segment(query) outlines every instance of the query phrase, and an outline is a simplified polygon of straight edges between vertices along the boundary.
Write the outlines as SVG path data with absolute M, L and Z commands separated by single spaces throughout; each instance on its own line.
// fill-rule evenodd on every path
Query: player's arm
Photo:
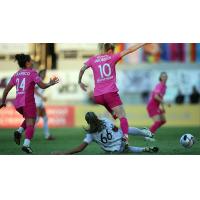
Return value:
M 40 88 L 44 89 L 48 89 L 47 88 L 56 84 L 59 83 L 59 79 L 57 78 L 53 78 L 55 79 L 50 79 L 49 83 L 45 83 L 41 81 L 38 83 L 37 84 Z
M 159 94 L 156 94 L 154 97 L 154 99 L 158 101 L 160 104 L 163 111 L 165 110 L 164 106 L 164 102 L 162 98 L 161 98 Z
M 75 154 L 83 151 L 88 145 L 88 143 L 84 142 L 77 147 L 69 151 L 64 153 L 65 154 Z
M 78 153 L 83 151 L 88 145 L 88 143 L 84 142 L 80 144 L 80 145 L 69 151 L 63 152 L 56 152 L 52 154 L 59 155 L 69 155 Z
M 78 83 L 81 88 L 83 91 L 87 91 L 87 89 L 85 88 L 89 87 L 83 83 L 82 84 L 82 79 L 83 75 L 88 68 L 88 66 L 84 65 L 80 70 L 79 74 Z
M 134 52 L 140 48 L 147 44 L 148 43 L 138 43 L 138 44 L 131 46 L 127 49 L 122 51 L 121 53 L 120 51 L 120 56 L 123 57 L 129 54 Z
M 162 98 L 161 98 L 159 94 L 156 94 L 154 97 L 154 99 L 158 101 L 159 103 L 164 104 L 164 102 Z
M 8 94 L 13 87 L 13 85 L 8 84 L 4 90 L 2 97 L 2 101 L 0 106 L 0 110 L 1 108 L 6 106 L 6 99 Z

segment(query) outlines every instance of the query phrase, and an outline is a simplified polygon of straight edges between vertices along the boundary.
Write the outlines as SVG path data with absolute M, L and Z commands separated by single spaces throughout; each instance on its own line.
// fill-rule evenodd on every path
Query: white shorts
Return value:
M 38 108 L 44 108 L 44 104 L 42 100 L 38 100 L 40 101 L 35 101 L 37 109 Z

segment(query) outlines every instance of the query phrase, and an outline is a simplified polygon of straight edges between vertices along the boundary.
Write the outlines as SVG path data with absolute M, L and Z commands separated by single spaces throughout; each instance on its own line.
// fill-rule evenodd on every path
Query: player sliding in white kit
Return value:
M 77 147 L 70 151 L 66 152 L 59 152 L 54 154 L 74 154 L 82 151 L 93 141 L 97 143 L 104 151 L 112 153 L 113 152 L 120 153 L 124 152 L 125 148 L 125 143 L 123 140 L 123 135 L 122 130 L 117 128 L 109 119 L 105 118 L 99 119 L 94 112 L 89 112 L 85 114 L 85 119 L 88 124 L 88 128 L 86 129 L 85 129 L 87 133 L 82 143 Z M 133 127 L 129 127 L 128 134 L 130 135 L 146 137 L 152 137 L 152 133 L 147 129 L 146 128 L 142 129 L 140 129 Z M 128 146 L 128 152 L 138 153 L 145 152 L 156 152 L 159 150 L 158 147 L 142 147 Z

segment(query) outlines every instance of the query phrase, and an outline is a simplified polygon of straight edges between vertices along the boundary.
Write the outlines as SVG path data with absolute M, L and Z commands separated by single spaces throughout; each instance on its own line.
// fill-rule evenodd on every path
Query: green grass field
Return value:
M 130 136 L 130 145 L 137 146 L 150 146 L 154 145 L 159 147 L 160 151 L 155 155 L 200 155 L 200 143 L 199 139 L 200 133 L 200 127 L 175 128 L 170 128 L 164 127 L 159 130 L 156 136 L 156 142 L 150 142 L 144 141 L 144 139 L 140 137 L 136 137 Z M 84 137 L 84 131 L 79 128 L 61 128 L 59 129 L 51 129 L 51 131 L 56 138 L 56 140 L 52 141 L 47 141 L 43 139 L 42 129 L 37 129 L 34 138 L 32 142 L 32 148 L 35 155 L 48 155 L 52 152 L 57 151 L 69 150 L 74 147 L 80 144 Z M 13 140 L 13 133 L 14 129 L 0 129 L 0 155 L 25 155 L 21 150 L 20 146 L 16 145 Z M 179 143 L 179 137 L 184 133 L 191 133 L 196 137 L 197 141 L 191 149 L 186 149 L 182 147 Z M 98 147 L 96 143 L 92 143 L 94 144 L 89 145 L 87 149 L 79 154 L 86 155 L 102 155 L 106 154 Z M 144 152 L 142 155 L 146 155 Z

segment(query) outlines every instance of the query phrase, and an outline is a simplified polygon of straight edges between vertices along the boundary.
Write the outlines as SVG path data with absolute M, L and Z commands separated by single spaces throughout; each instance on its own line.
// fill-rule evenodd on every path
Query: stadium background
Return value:
M 166 71 L 169 76 L 167 93 L 165 97 L 166 101 L 172 104 L 171 108 L 166 107 L 167 124 L 161 129 L 167 134 L 172 134 L 171 138 L 178 137 L 184 132 L 189 132 L 198 136 L 200 132 L 200 102 L 199 98 L 196 103 L 191 103 L 191 96 L 194 85 L 199 94 L 200 92 L 200 44 L 196 43 L 189 44 L 177 43 L 165 43 L 161 44 L 151 44 L 129 56 L 122 60 L 117 66 L 117 80 L 120 94 L 125 106 L 130 126 L 148 127 L 153 122 L 148 117 L 146 110 L 146 103 L 152 89 L 158 81 L 159 72 Z M 94 84 L 91 70 L 87 70 L 84 76 L 83 81 L 90 86 L 87 93 L 83 92 L 77 84 L 79 71 L 85 61 L 91 56 L 98 53 L 98 43 L 70 43 L 60 44 L 48 43 L 26 44 L 19 43 L 17 44 L 5 43 L 0 45 L 0 96 L 2 96 L 3 89 L 8 82 L 11 76 L 17 71 L 18 67 L 13 58 L 16 53 L 29 53 L 35 62 L 34 66 L 37 70 L 46 68 L 48 71 L 46 81 L 53 75 L 59 76 L 60 80 L 59 84 L 46 90 L 45 94 L 48 98 L 46 105 L 49 121 L 49 125 L 52 129 L 55 135 L 62 137 L 62 134 L 68 135 L 71 141 L 80 128 L 85 125 L 84 114 L 88 111 L 93 111 L 99 113 L 97 115 L 111 117 L 102 106 L 98 106 L 94 104 L 91 97 Z M 15 89 L 13 89 L 8 97 L 8 105 L 6 109 L 2 109 L 0 113 L 0 133 L 7 134 L 20 125 L 22 118 L 14 109 L 12 105 L 12 100 L 15 96 Z M 127 43 L 118 43 L 116 46 L 116 52 L 124 49 L 131 45 Z M 164 148 L 163 154 L 169 152 L 167 148 L 168 144 L 163 144 Z M 77 140 L 81 140 L 83 136 L 81 132 Z M 175 129 L 178 136 L 172 136 Z M 199 153 L 198 146 L 196 151 L 188 153 Z M 37 126 L 42 127 L 42 119 Z M 40 154 L 48 152 L 40 150 Z M 57 144 L 58 150 L 60 146 L 64 144 Z M 52 145 L 52 150 L 57 148 Z M 170 153 L 178 152 L 177 149 Z M 79 141 L 74 141 L 73 145 Z M 38 129 L 40 133 L 43 131 Z

